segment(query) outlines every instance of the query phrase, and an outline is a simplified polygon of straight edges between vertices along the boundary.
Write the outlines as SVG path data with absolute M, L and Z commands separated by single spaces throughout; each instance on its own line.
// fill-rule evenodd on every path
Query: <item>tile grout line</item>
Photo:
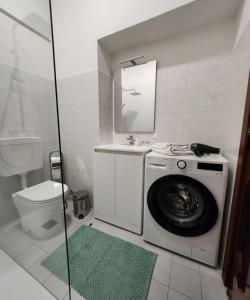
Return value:
M 205 274 L 207 273 L 202 273 L 202 272 L 200 268 L 202 266 L 204 265 L 202 265 L 199 265 L 199 272 L 201 276 L 205 276 L 217 281 L 220 283 L 221 283 L 222 278 L 220 279 L 218 279 L 211 275 Z M 220 276 L 222 275 L 220 274 L 219 273 L 219 272 L 211 267 L 212 272 L 213 271 L 217 273 L 217 271 Z M 204 266 L 205 267 L 210 268 L 210 267 L 205 265 Z
M 201 295 L 201 299 L 203 300 L 203 291 L 202 287 L 201 274 L 199 274 L 200 280 L 200 285 Z
M 35 245 L 31 243 L 31 245 L 30 245 L 25 249 L 18 254 L 15 258 L 14 260 L 17 259 L 27 251 L 30 250 L 31 247 L 35 246 L 44 252 L 46 251 L 44 251 Z M 23 267 L 24 269 L 24 266 Z
M 201 295 L 201 299 L 203 300 L 203 295 L 202 284 L 201 280 L 203 279 L 201 277 L 202 275 L 200 267 L 200 264 L 199 266 L 199 273 L 200 283 Z
M 44 282 L 52 275 L 53 275 L 53 273 L 49 271 L 50 273 L 45 279 L 41 281 L 34 275 L 32 273 L 30 270 L 36 263 L 38 263 L 39 260 L 45 256 L 43 256 L 40 258 L 34 263 L 26 270 L 34 279 L 35 277 L 35 280 L 39 282 L 42 286 L 44 286 Z M 41 266 L 41 264 L 38 265 Z
M 172 262 L 187 269 L 200 274 L 200 271 L 198 270 L 194 270 L 194 269 L 187 266 L 178 262 L 174 261 Z
M 189 296 L 180 291 L 177 290 L 173 288 L 170 289 L 185 297 L 191 300 L 195 300 L 196 299 L 192 298 Z
M 199 277 L 200 284 L 201 296 L 201 300 L 203 300 L 202 290 L 201 281 L 200 266 L 199 267 L 199 271 L 197 271 L 184 265 L 177 262 L 174 262 L 173 260 L 173 264 L 174 263 L 191 271 L 198 273 Z M 183 293 L 183 292 L 175 290 L 176 289 L 171 288 L 173 290 L 183 295 L 188 298 L 193 300 L 194 299 L 190 297 Z M 170 271 L 172 271 L 172 262 L 171 263 L 171 267 Z M 170 290 L 170 282 L 169 284 L 169 288 Z M 169 291 L 168 292 L 169 294 Z
M 170 262 L 171 263 L 170 268 L 169 279 L 168 286 L 167 299 L 165 300 L 168 300 L 170 287 L 171 275 L 172 270 L 173 258 L 172 259 Z
M 17 231 L 19 235 L 19 236 L 16 237 L 12 240 L 7 242 L 4 246 L 4 247 L 8 247 L 11 243 L 22 237 L 27 241 L 28 241 L 30 242 L 21 231 L 19 234 L 19 231 L 18 231 L 13 227 L 10 228 L 3 233 L 4 234 L 5 234 L 12 230 Z
M 34 262 L 29 268 L 30 269 L 31 268 L 36 264 L 42 259 L 46 257 L 47 253 L 43 255 Z M 41 265 L 40 263 L 39 265 Z
M 19 254 L 15 256 L 11 256 L 7 251 L 8 250 L 4 250 L 5 253 L 9 256 L 16 262 L 18 263 L 18 261 L 16 259 L 25 252 L 31 247 L 33 246 L 32 242 L 26 238 L 25 237 L 23 238 L 22 239 L 23 242 L 23 239 L 31 244 L 26 248 L 22 250 L 22 251 L 18 253 Z M 19 236 L 18 238 L 12 241 L 7 245 L 9 245 L 13 242 L 20 238 Z
M 68 291 L 63 295 L 64 296 L 60 298 L 60 300 L 64 300 L 64 298 L 65 298 L 67 294 L 69 294 L 69 291 Z M 65 300 L 66 300 L 67 299 L 65 299 Z
M 155 279 L 152 277 L 151 281 L 154 281 L 160 284 L 161 285 L 166 286 L 164 287 L 169 287 L 166 283 L 162 283 L 162 282 L 156 279 Z

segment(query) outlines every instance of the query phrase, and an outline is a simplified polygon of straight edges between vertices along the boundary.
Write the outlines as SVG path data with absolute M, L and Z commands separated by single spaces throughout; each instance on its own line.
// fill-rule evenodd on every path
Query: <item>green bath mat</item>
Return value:
M 88 226 L 83 225 L 74 233 L 68 238 L 69 250 L 69 256 L 71 283 L 72 287 L 81 295 L 88 300 L 146 300 L 151 280 L 153 270 L 157 255 L 133 244 L 122 240 L 99 231 Z M 65 243 L 64 243 L 43 260 L 42 265 L 45 267 L 59 278 L 67 283 L 67 276 Z

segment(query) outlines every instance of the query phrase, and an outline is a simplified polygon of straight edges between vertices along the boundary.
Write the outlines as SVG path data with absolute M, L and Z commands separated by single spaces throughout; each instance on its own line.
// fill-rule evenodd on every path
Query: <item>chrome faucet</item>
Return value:
M 128 138 L 126 138 L 129 142 L 129 146 L 133 146 L 135 142 L 135 140 L 131 134 Z

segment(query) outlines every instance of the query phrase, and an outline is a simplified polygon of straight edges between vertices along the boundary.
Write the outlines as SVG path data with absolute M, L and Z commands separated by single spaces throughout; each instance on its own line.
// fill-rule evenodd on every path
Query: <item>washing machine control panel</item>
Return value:
M 178 159 L 170 159 L 169 162 L 169 169 L 174 171 L 175 170 L 191 171 L 195 169 L 195 164 L 194 162 L 190 160 Z
M 177 171 L 178 170 L 185 173 L 188 172 L 201 172 L 208 171 L 212 172 L 213 171 L 217 173 L 218 174 L 224 174 L 225 169 L 223 163 L 206 162 L 202 161 L 197 161 L 193 159 L 173 157 L 148 157 L 147 160 L 147 165 L 148 167 L 159 168 L 173 171 Z

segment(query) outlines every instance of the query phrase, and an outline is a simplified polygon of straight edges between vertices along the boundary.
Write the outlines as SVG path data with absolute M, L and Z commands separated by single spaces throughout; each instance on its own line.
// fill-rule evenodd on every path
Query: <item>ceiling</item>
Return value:
M 137 46 L 142 44 L 160 41 L 176 35 L 183 34 L 200 27 L 210 25 L 227 19 L 236 17 L 240 7 L 242 0 L 196 0 L 196 1 L 178 8 L 156 17 L 105 37 L 101 38 L 99 41 L 112 55 L 124 49 Z

